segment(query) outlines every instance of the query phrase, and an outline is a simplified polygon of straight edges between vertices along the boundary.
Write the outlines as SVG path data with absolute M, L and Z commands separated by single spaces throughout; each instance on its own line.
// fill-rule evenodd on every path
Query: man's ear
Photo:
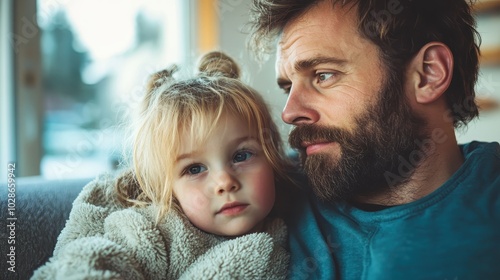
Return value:
M 450 50 L 445 44 L 438 42 L 431 42 L 422 47 L 415 57 L 411 61 L 408 68 L 409 72 L 408 76 L 415 95 L 416 103 L 425 104 L 431 103 L 441 97 L 450 85 L 453 73 L 453 56 Z

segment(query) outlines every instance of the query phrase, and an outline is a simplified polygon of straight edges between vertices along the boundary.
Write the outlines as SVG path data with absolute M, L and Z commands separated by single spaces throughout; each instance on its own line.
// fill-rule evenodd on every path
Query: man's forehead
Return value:
M 351 9 L 352 7 L 337 5 L 334 7 L 330 1 L 322 1 L 295 18 L 290 20 L 283 28 L 277 39 L 277 48 L 283 52 L 285 52 L 298 41 L 302 44 L 306 42 L 316 41 L 321 42 L 330 38 L 332 34 L 354 35 L 353 32 L 357 33 L 357 16 L 356 9 Z
M 276 56 L 275 65 L 275 75 L 277 80 L 279 85 L 279 81 L 283 79 L 284 77 L 283 68 L 282 70 L 283 66 L 282 58 L 280 58 L 279 51 L 278 52 Z
M 298 40 L 308 34 L 313 30 L 325 27 L 318 22 L 319 21 L 305 20 L 308 18 L 304 18 L 305 14 L 300 17 L 292 20 L 284 26 L 283 30 L 279 35 L 277 42 L 278 42 L 278 49 L 285 50 L 285 51 Z

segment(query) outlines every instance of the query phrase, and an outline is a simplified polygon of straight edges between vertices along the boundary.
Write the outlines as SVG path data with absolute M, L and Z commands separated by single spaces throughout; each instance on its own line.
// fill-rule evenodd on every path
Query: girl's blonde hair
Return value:
M 176 81 L 172 76 L 177 67 L 173 67 L 159 72 L 151 77 L 135 126 L 132 157 L 133 167 L 127 176 L 122 176 L 117 185 L 120 200 L 128 205 L 142 206 L 151 204 L 158 207 L 157 221 L 164 217 L 171 207 L 176 205 L 173 195 L 174 164 L 181 144 L 203 145 L 203 141 L 209 136 L 223 114 L 228 113 L 245 121 L 262 146 L 264 154 L 274 169 L 277 185 L 291 181 L 287 174 L 291 166 L 284 154 L 279 133 L 267 106 L 259 93 L 239 80 L 240 72 L 238 65 L 228 56 L 220 52 L 211 52 L 201 58 L 198 77 Z

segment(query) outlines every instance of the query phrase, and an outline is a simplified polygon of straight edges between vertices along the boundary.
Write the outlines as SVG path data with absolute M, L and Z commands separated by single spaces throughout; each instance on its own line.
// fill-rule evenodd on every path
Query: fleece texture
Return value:
M 58 239 L 52 258 L 45 264 L 36 270 L 31 279 L 35 280 L 42 279 L 286 279 L 289 256 L 286 250 L 287 232 L 284 222 L 278 218 L 268 222 L 264 232 L 254 233 L 231 239 L 206 233 L 196 228 L 182 214 L 171 210 L 162 223 L 155 225 L 155 212 L 153 207 L 133 208 L 124 207 L 117 201 L 114 189 L 114 179 L 109 175 L 104 175 L 97 178 L 86 186 L 75 200 L 68 220 Z

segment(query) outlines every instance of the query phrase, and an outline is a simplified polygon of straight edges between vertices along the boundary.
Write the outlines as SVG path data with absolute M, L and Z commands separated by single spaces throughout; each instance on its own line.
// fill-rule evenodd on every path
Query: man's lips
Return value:
M 319 142 L 304 142 L 300 145 L 305 149 L 307 155 L 311 155 L 312 154 L 320 151 L 327 146 L 334 144 L 335 143 L 329 142 L 323 142 L 317 141 Z
M 231 202 L 223 205 L 216 214 L 233 215 L 237 214 L 245 210 L 248 205 L 249 204 L 238 202 Z

